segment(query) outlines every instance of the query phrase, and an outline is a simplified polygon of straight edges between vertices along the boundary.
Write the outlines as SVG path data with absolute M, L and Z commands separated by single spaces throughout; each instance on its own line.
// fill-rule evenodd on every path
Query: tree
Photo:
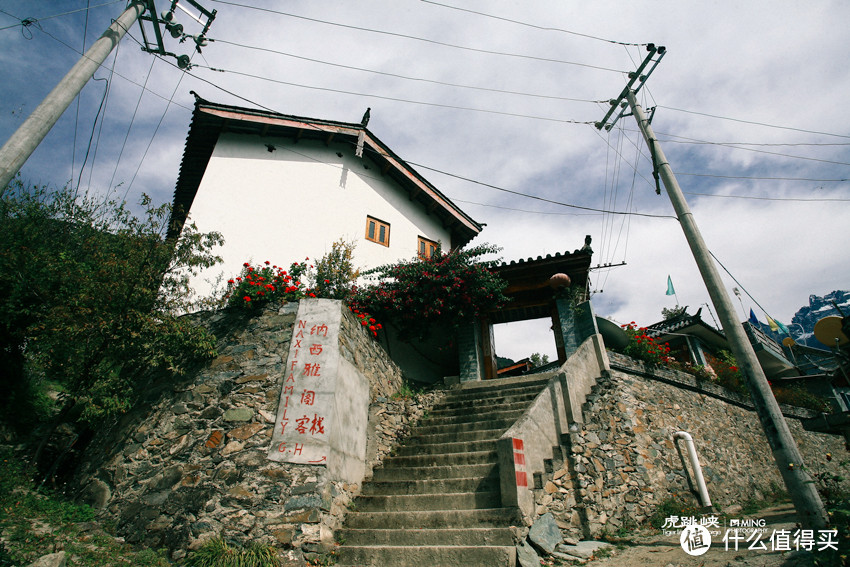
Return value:
M 0 351 L 6 359 L 1 380 L 6 394 L 0 402 L 7 415 L 22 425 L 35 421 L 50 409 L 43 392 L 46 383 L 59 392 L 66 410 L 76 406 L 80 420 L 89 424 L 129 409 L 137 397 L 144 373 L 156 369 L 178 374 L 194 361 L 215 354 L 214 337 L 179 315 L 192 306 L 189 276 L 221 260 L 211 252 L 223 240 L 218 233 L 201 234 L 189 223 L 175 241 L 164 240 L 171 207 L 153 205 L 148 196 L 141 198 L 142 216 L 135 216 L 125 203 L 89 195 L 77 196 L 68 187 L 51 193 L 44 188 L 25 186 L 18 178 L 10 184 L 0 203 Z
M 674 319 L 683 315 L 686 313 L 687 306 L 676 306 L 672 308 L 662 308 L 662 316 L 665 321 L 668 320 Z
M 532 368 L 537 368 L 545 365 L 549 363 L 549 357 L 545 354 L 541 355 L 540 353 L 534 353 L 528 358 Z

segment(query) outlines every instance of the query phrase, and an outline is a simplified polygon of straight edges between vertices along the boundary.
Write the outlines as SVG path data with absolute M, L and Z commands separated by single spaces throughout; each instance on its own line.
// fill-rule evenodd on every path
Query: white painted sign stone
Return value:
M 330 441 L 334 425 L 334 400 L 340 363 L 339 336 L 342 314 L 338 302 L 324 299 L 312 299 L 300 301 L 286 366 L 275 428 L 268 458 L 273 461 L 327 466 L 331 451 Z

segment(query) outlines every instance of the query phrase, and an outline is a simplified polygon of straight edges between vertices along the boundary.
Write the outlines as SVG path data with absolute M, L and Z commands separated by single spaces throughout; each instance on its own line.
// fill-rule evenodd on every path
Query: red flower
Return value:
M 244 299 L 246 302 L 250 302 L 251 300 L 251 298 L 249 296 L 245 296 Z

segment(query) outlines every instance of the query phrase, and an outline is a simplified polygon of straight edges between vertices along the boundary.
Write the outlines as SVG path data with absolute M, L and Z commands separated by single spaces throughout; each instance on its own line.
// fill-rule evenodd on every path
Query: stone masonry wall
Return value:
M 686 374 L 676 378 L 683 383 L 678 385 L 642 376 L 635 370 L 633 374 L 615 370 L 601 379 L 588 399 L 584 412 L 585 424 L 573 426 L 565 447 L 568 458 L 545 477 L 535 493 L 538 514 L 552 512 L 562 529 L 576 538 L 599 537 L 603 532 L 616 533 L 620 528 L 644 523 L 664 501 L 676 495 L 690 497 L 696 506 L 697 498 L 691 495 L 681 459 L 671 436 L 677 431 L 687 431 L 693 436 L 711 499 L 716 510 L 758 499 L 785 488 L 755 412 L 716 397 L 684 388 L 688 381 Z M 840 461 L 847 459 L 843 437 L 804 431 L 798 419 L 788 418 L 789 426 L 810 470 L 840 472 Z M 830 463 L 826 458 L 827 452 L 837 456 Z M 687 455 L 681 442 L 682 455 Z
M 218 357 L 178 383 L 152 382 L 149 397 L 142 406 L 113 427 L 101 433 L 89 447 L 79 485 L 85 485 L 82 498 L 99 509 L 102 517 L 114 521 L 118 534 L 131 543 L 142 543 L 152 548 L 168 547 L 174 559 L 179 559 L 215 535 L 239 542 L 253 541 L 278 546 L 286 564 L 299 564 L 333 545 L 333 530 L 340 525 L 350 502 L 361 487 L 328 479 L 326 467 L 274 462 L 267 459 L 298 303 L 292 303 L 251 315 L 227 311 L 198 318 L 218 337 Z M 434 395 L 421 402 L 390 399 L 402 383 L 401 371 L 343 306 L 341 353 L 370 380 L 369 471 L 407 428 L 433 401 Z

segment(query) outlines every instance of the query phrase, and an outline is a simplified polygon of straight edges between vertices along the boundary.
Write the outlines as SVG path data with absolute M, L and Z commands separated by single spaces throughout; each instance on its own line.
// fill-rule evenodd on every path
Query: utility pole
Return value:
M 721 281 L 719 274 L 676 179 L 643 110 L 636 100 L 636 91 L 631 88 L 635 80 L 645 81 L 646 76 L 640 76 L 638 71 L 617 101 L 611 101 L 612 108 L 604 120 L 608 119 L 625 97 L 651 152 L 656 176 L 660 175 L 697 264 L 739 368 L 745 375 L 753 404 L 760 420 L 773 455 L 802 525 L 810 529 L 822 529 L 828 525 L 828 516 L 812 479 L 805 469 L 800 452 L 768 384 L 767 379 L 741 324 L 736 317 L 731 300 Z M 656 49 L 652 44 L 647 48 L 650 52 L 641 69 L 658 53 L 663 56 L 663 47 Z M 598 128 L 605 126 L 604 122 L 595 124 Z
M 174 38 L 180 38 L 181 42 L 188 38 L 193 40 L 198 51 L 206 44 L 205 36 L 216 14 L 215 10 L 208 12 L 194 0 L 185 0 L 206 17 L 206 21 L 190 12 L 176 0 L 171 0 L 170 9 L 160 19 L 155 9 L 155 0 L 130 0 L 127 8 L 80 59 L 23 123 L 0 150 L 0 198 L 4 194 L 9 183 L 42 141 L 64 112 L 134 23 L 138 20 L 150 21 L 154 28 L 156 43 L 149 42 L 143 26 L 142 34 L 145 39 L 144 51 L 175 57 L 181 70 L 190 67 L 190 61 L 187 55 L 178 56 L 165 50 L 162 39 L 160 24 L 164 25 Z M 204 26 L 200 35 L 192 36 L 183 33 L 183 26 L 174 22 L 174 12 L 177 7 Z
M 138 0 L 132 2 L 116 21 L 112 24 L 72 68 L 31 114 L 0 150 L 0 198 L 16 174 L 52 128 L 60 117 L 129 29 L 146 9 L 146 2 Z

